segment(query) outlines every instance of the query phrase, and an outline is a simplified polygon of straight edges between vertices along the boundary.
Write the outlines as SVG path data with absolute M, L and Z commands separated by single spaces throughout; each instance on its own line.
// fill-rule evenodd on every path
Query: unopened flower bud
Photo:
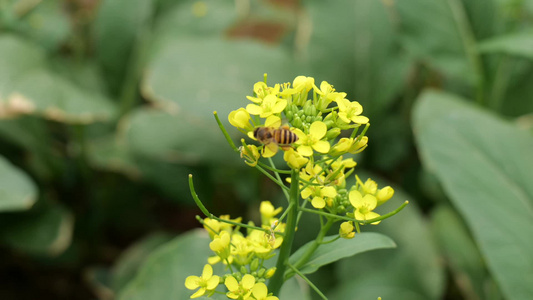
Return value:
M 260 259 L 256 258 L 250 263 L 250 270 L 252 271 L 256 271 L 258 269 L 259 265 L 259 260 Z
M 274 267 L 272 268 L 271 268 L 266 271 L 265 278 L 267 278 L 267 279 L 272 277 L 274 274 L 276 270 L 276 268 Z
M 394 191 L 392 187 L 388 186 L 378 190 L 376 197 L 377 199 L 377 204 L 378 206 L 384 203 L 390 199 L 391 199 L 394 194 Z
M 339 128 L 331 128 L 333 129 L 328 130 L 326 134 L 326 138 L 329 140 L 334 139 L 341 133 L 341 129 Z

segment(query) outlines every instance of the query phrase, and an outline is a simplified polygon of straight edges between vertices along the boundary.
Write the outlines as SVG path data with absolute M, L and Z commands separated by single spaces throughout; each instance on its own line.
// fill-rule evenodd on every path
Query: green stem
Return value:
M 239 152 L 240 152 L 238 148 L 236 147 L 231 138 L 226 130 L 224 126 L 220 120 L 216 111 L 213 112 L 213 113 L 218 125 L 227 141 L 234 151 Z
M 335 221 L 336 220 L 332 218 L 328 218 L 327 222 L 322 227 L 319 233 L 313 243 L 302 256 L 298 261 L 294 263 L 293 267 L 297 269 L 299 268 L 306 263 L 319 246 L 322 244 L 324 238 L 331 227 Z
M 278 260 L 276 266 L 276 272 L 270 280 L 268 286 L 268 290 L 277 296 L 284 282 L 284 277 L 291 251 L 294 238 L 297 222 L 299 199 L 299 193 L 298 189 L 299 185 L 299 174 L 298 170 L 292 170 L 291 175 L 291 184 L 289 194 L 290 198 L 289 201 L 285 235 L 280 250 Z
M 326 300 L 328 299 L 308 278 L 296 268 L 294 266 L 289 264 L 289 268 L 290 268 L 310 286 L 321 298 Z

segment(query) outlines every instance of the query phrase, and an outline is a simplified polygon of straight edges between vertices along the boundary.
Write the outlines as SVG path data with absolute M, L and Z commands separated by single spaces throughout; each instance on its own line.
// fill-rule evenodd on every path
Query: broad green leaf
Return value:
M 147 39 L 146 32 L 150 29 L 154 7 L 154 1 L 150 0 L 108 0 L 101 2 L 95 24 L 95 39 L 97 56 L 109 86 L 115 95 L 119 92 L 125 76 L 129 72 L 136 72 L 131 67 L 137 63 L 134 56 L 135 51 L 139 51 L 138 46 L 142 43 L 141 39 Z
M 530 251 L 533 247 L 533 192 L 533 157 L 530 152 L 533 147 L 533 137 L 531 133 L 520 129 L 472 105 L 465 104 L 465 100 L 453 95 L 434 91 L 427 91 L 420 96 L 414 110 L 414 129 L 422 159 L 426 167 L 438 177 L 454 205 L 465 220 L 476 241 L 492 275 L 496 280 L 506 298 L 511 299 L 528 299 L 533 297 L 533 256 Z
M 383 221 L 378 226 L 366 225 L 361 228 L 362 232 L 374 231 L 388 236 L 395 241 L 398 247 L 392 250 L 385 249 L 368 252 L 344 259 L 336 263 L 339 285 L 328 297 L 332 299 L 377 299 L 378 295 L 385 299 L 405 300 L 420 299 L 442 299 L 445 275 L 436 246 L 433 241 L 428 224 L 412 196 L 408 195 L 399 188 L 394 186 L 395 193 L 393 198 L 377 208 L 376 212 L 384 214 L 394 210 L 406 200 L 411 201 L 402 211 L 390 218 Z M 379 188 L 391 184 L 367 173 L 357 172 L 362 181 L 369 177 L 378 182 Z
M 395 243 L 387 236 L 377 233 L 361 233 L 356 235 L 353 239 L 339 239 L 333 242 L 327 243 L 319 246 L 306 263 L 298 270 L 304 274 L 314 273 L 320 267 L 344 258 L 368 251 L 379 249 L 394 248 L 396 247 Z M 295 253 L 291 255 L 289 262 L 292 264 L 296 263 L 302 256 L 308 248 L 312 246 L 313 241 L 312 241 L 298 249 Z M 327 241 L 335 238 L 335 236 L 326 237 Z
M 55 256 L 60 254 L 67 249 L 71 242 L 74 223 L 74 219 L 72 214 L 68 210 L 61 206 L 55 205 L 37 211 L 33 211 L 17 216 L 9 225 L 4 225 L 0 232 L 0 240 L 4 243 L 12 247 L 32 254 L 39 255 Z
M 297 277 L 293 277 L 285 282 L 284 283 L 280 291 L 279 299 L 289 299 L 308 300 L 312 299 L 310 294 L 311 290 L 307 283 Z
M 135 244 L 124 251 L 116 262 L 112 269 L 110 284 L 113 291 L 119 291 L 135 276 L 138 269 L 145 261 L 152 251 L 161 245 L 169 241 L 171 237 L 167 234 L 159 233 L 154 233 Z
M 103 95 L 80 88 L 71 81 L 58 75 L 49 68 L 45 60 L 43 51 L 33 44 L 13 36 L 5 35 L 0 37 L 0 79 L 0 118 L 13 118 L 21 115 L 34 114 L 60 122 L 84 124 L 111 119 L 115 113 L 115 107 Z
M 488 273 L 486 269 L 480 253 L 468 231 L 465 225 L 456 212 L 446 205 L 441 205 L 433 210 L 432 221 L 432 229 L 442 252 L 453 274 L 453 278 L 465 299 L 486 299 L 487 297 L 484 292 L 485 281 L 488 277 Z
M 124 124 L 124 135 L 133 153 L 161 161 L 185 163 L 189 165 L 204 162 L 210 163 L 217 162 L 234 162 L 240 159 L 238 154 L 234 153 L 223 136 L 214 118 L 211 113 L 209 121 L 199 122 L 197 117 L 185 112 L 180 112 L 173 114 L 160 110 L 149 108 L 139 108 L 131 114 Z
M 8 211 L 27 210 L 34 204 L 37 198 L 37 187 L 30 177 L 9 162 L 4 157 L 0 156 L 0 211 Z
M 210 238 L 205 230 L 195 230 L 184 234 L 165 244 L 157 248 L 146 260 L 141 267 L 136 277 L 118 294 L 117 299 L 122 300 L 150 299 L 151 300 L 176 300 L 187 299 L 195 292 L 185 288 L 184 283 L 187 276 L 194 275 L 199 276 L 202 272 L 203 267 L 207 262 L 207 258 L 213 254 L 209 247 Z
M 415 58 L 428 63 L 448 77 L 464 84 L 471 85 L 475 84 L 478 75 L 467 58 L 467 52 L 473 50 L 473 35 L 469 35 L 472 26 L 468 22 L 468 17 L 461 1 L 457 0 L 434 1 L 420 0 L 406 0 L 391 2 L 390 9 L 391 13 L 397 14 L 401 41 L 406 50 Z
M 525 31 L 523 32 L 515 32 L 504 35 L 494 37 L 484 41 L 480 42 L 478 46 L 478 50 L 483 53 L 501 53 L 509 55 L 521 56 L 529 59 L 533 59 L 533 31 Z
M 35 1 L 27 1 L 9 0 L 1 2 L 0 7 L 3 17 L 2 19 L 4 28 L 8 28 L 12 31 L 25 36 L 31 39 L 48 50 L 55 51 L 65 42 L 71 33 L 71 26 L 68 13 L 63 2 L 59 0 Z

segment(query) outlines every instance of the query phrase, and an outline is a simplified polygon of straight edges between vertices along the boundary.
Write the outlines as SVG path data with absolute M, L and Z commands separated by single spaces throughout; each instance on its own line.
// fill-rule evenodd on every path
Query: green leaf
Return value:
M 135 275 L 140 266 L 144 263 L 151 252 L 161 245 L 169 241 L 171 237 L 167 234 L 159 233 L 154 233 L 135 244 L 123 252 L 113 267 L 110 281 L 112 290 L 117 291 L 121 290 Z
M 49 69 L 45 60 L 43 51 L 34 45 L 23 40 L 9 35 L 5 35 L 0 37 L 0 78 L 0 118 L 11 118 L 27 114 L 36 114 L 52 120 L 69 123 L 78 123 L 85 124 L 109 119 L 114 116 L 116 109 L 109 100 L 102 95 L 94 92 L 90 92 L 76 85 L 69 80 L 58 75 Z
M 146 260 L 140 269 L 136 277 L 118 294 L 117 299 L 122 300 L 148 299 L 153 300 L 175 300 L 187 299 L 195 292 L 185 288 L 184 283 L 187 276 L 194 275 L 199 276 L 202 272 L 203 267 L 207 262 L 207 258 L 213 254 L 209 247 L 210 238 L 205 230 L 195 230 L 184 234 L 165 244 L 156 249 Z M 215 267 L 215 274 L 218 272 Z
M 55 256 L 60 254 L 67 249 L 71 242 L 74 223 L 74 219 L 72 214 L 62 206 L 56 205 L 35 211 L 31 211 L 25 214 L 18 216 L 14 222 L 4 225 L 0 233 L 0 240 L 4 243 L 14 248 L 36 255 L 42 255 Z
M 467 57 L 467 52 L 474 50 L 468 42 L 473 36 L 467 36 L 471 31 L 462 2 L 458 0 L 434 1 L 418 0 L 394 1 L 391 6 L 391 12 L 397 14 L 400 28 L 400 38 L 404 47 L 415 58 L 426 62 L 452 79 L 471 85 L 475 83 L 477 75 Z
M 0 211 L 13 211 L 29 209 L 36 201 L 38 192 L 35 184 L 30 177 L 9 162 L 4 157 L 0 156 Z
M 309 274 L 314 272 L 323 266 L 344 258 L 368 251 L 379 249 L 391 248 L 395 248 L 396 244 L 387 236 L 377 233 L 362 233 L 354 235 L 356 236 L 352 239 L 339 239 L 333 242 L 320 245 L 305 264 L 299 268 L 303 274 Z M 299 260 L 309 247 L 315 242 L 311 241 L 297 250 L 289 259 L 289 263 L 294 264 Z M 326 241 L 334 238 L 337 236 L 330 236 L 325 239 Z
M 443 295 L 445 275 L 436 246 L 433 241 L 428 224 L 416 203 L 415 199 L 394 185 L 395 192 L 394 197 L 376 209 L 379 214 L 384 214 L 394 210 L 406 200 L 411 201 L 402 211 L 390 218 L 382 221 L 378 226 L 369 225 L 361 227 L 363 231 L 374 231 L 389 236 L 398 246 L 393 251 L 387 250 L 378 250 L 365 253 L 341 260 L 335 264 L 339 283 L 337 287 L 328 297 L 332 299 L 354 299 L 355 294 L 357 299 L 376 299 L 379 295 L 384 299 L 406 300 L 421 299 L 442 299 Z M 363 180 L 370 177 L 378 183 L 380 188 L 391 184 L 380 180 L 377 176 L 359 172 L 359 177 Z
M 450 267 L 457 286 L 460 290 L 465 299 L 487 299 L 489 295 L 485 295 L 484 290 L 485 281 L 488 277 L 488 273 L 486 269 L 480 253 L 465 225 L 456 212 L 448 206 L 442 205 L 433 210 L 432 221 L 432 229 L 447 262 Z
M 501 53 L 509 55 L 513 55 L 523 57 L 530 59 L 533 59 L 533 31 L 527 31 L 523 32 L 515 32 L 504 35 L 497 36 L 484 41 L 480 42 L 478 46 L 478 50 L 482 53 Z
M 434 91 L 427 91 L 421 95 L 415 107 L 413 118 L 415 134 L 422 159 L 426 167 L 438 177 L 451 200 L 468 225 L 493 276 L 507 299 L 528 299 L 533 297 L 533 256 L 530 251 L 533 247 L 533 186 L 533 157 L 530 152 L 533 147 L 533 138 L 531 134 L 474 106 L 466 104 L 465 100 L 453 95 Z
M 118 92 L 124 79 L 128 70 L 128 66 L 134 64 L 131 60 L 133 52 L 139 41 L 143 32 L 149 30 L 154 8 L 154 1 L 138 0 L 133 1 L 129 0 L 108 0 L 101 3 L 95 23 L 95 39 L 97 56 L 103 70 L 109 86 L 114 93 Z
M 302 280 L 297 280 L 297 277 L 293 277 L 286 281 L 283 285 L 280 291 L 279 299 L 291 299 L 308 300 L 312 299 L 310 293 L 310 288 L 307 283 Z

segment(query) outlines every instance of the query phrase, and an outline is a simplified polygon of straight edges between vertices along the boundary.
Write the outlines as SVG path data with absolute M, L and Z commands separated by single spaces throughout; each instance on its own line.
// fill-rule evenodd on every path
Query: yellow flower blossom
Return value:
M 267 95 L 259 105 L 255 104 L 247 104 L 246 111 L 253 115 L 258 115 L 262 118 L 266 118 L 274 114 L 279 114 L 284 110 L 287 105 L 287 100 L 278 98 L 274 95 Z
M 247 237 L 257 257 L 265 259 L 271 257 L 273 250 L 279 248 L 283 241 L 283 237 L 276 237 L 273 245 L 271 242 L 270 236 L 263 231 L 254 230 L 249 233 Z
M 394 191 L 392 187 L 388 186 L 385 187 L 381 189 L 379 189 L 376 195 L 377 201 L 377 206 L 379 206 L 381 205 L 390 199 L 391 199 L 394 194 Z
M 218 234 L 222 231 L 226 231 L 231 232 L 234 225 L 233 225 L 215 220 L 210 218 L 206 218 L 205 217 L 203 226 L 207 231 L 211 239 L 212 239 Z M 230 215 L 221 215 L 220 218 L 223 219 L 228 220 L 239 223 L 242 219 L 242 217 L 239 217 L 235 219 L 230 219 Z
M 338 103 L 339 111 L 338 115 L 341 120 L 347 123 L 353 122 L 357 124 L 367 124 L 369 120 L 366 116 L 359 116 L 363 111 L 362 107 L 359 103 L 355 101 L 351 101 L 347 99 L 339 99 L 335 101 Z
M 250 115 L 244 108 L 240 108 L 237 110 L 231 111 L 228 117 L 230 124 L 237 128 L 243 129 L 248 131 L 253 130 L 253 127 L 249 120 L 251 120 Z
M 308 162 L 308 158 L 304 157 L 299 153 L 293 149 L 291 148 L 284 152 L 284 159 L 287 163 L 290 168 L 294 169 L 298 169 L 304 166 Z
M 230 235 L 227 231 L 223 231 L 219 233 L 221 234 L 215 236 L 212 242 L 210 242 L 209 246 L 212 251 L 223 260 L 229 257 L 230 253 Z
M 310 185 L 301 192 L 302 199 L 306 199 L 313 195 L 311 203 L 313 207 L 320 209 L 326 207 L 326 200 L 329 198 L 333 198 L 338 194 L 335 188 L 331 186 L 318 186 Z
M 200 277 L 196 276 L 188 276 L 185 281 L 185 285 L 187 289 L 192 290 L 199 288 L 190 298 L 197 298 L 203 296 L 207 291 L 211 291 L 215 289 L 218 285 L 220 281 L 219 276 L 213 274 L 213 270 L 210 264 L 206 264 L 203 269 L 202 275 Z
M 299 139 L 297 142 L 298 145 L 297 150 L 301 155 L 306 156 L 313 156 L 313 149 L 320 153 L 327 153 L 330 149 L 330 144 L 326 141 L 320 140 L 326 135 L 327 129 L 326 124 L 320 121 L 314 121 L 311 125 L 309 129 L 309 134 L 304 134 L 299 128 L 293 131 L 298 135 Z
M 252 293 L 255 299 L 258 300 L 279 300 L 279 298 L 275 296 L 268 296 L 268 290 L 267 286 L 264 283 L 260 282 L 256 283 L 252 289 Z
M 349 200 L 352 205 L 355 209 L 354 214 L 355 219 L 360 220 L 368 220 L 376 218 L 380 216 L 380 215 L 372 211 L 377 207 L 377 201 L 376 197 L 370 194 L 367 194 L 363 197 L 361 193 L 356 190 L 352 190 L 349 194 Z M 380 223 L 380 221 L 370 223 L 376 225 Z
M 310 91 L 314 86 L 314 77 L 298 76 L 294 79 L 293 84 L 293 86 L 296 90 L 305 92 L 306 93 Z
M 252 293 L 252 289 L 256 281 L 255 277 L 249 274 L 245 274 L 239 283 L 233 276 L 227 276 L 224 283 L 228 290 L 230 291 L 226 293 L 227 297 L 231 299 L 248 299 Z
M 253 249 L 250 244 L 249 240 L 242 236 L 242 234 L 233 234 L 231 243 L 232 245 L 231 253 L 233 258 L 235 262 L 241 265 L 245 265 L 249 263 L 253 257 Z
M 260 205 L 260 212 L 263 226 L 264 225 L 268 225 L 269 227 L 271 223 L 273 218 L 283 210 L 283 208 L 279 207 L 275 209 L 271 202 L 269 201 L 262 201 Z
M 352 239 L 355 235 L 353 223 L 350 221 L 345 222 L 341 223 L 339 230 L 339 234 L 341 238 L 348 239 Z
M 247 145 L 239 147 L 240 154 L 241 158 L 244 158 L 244 162 L 248 165 L 252 167 L 255 167 L 260 157 L 259 151 L 256 145 Z

